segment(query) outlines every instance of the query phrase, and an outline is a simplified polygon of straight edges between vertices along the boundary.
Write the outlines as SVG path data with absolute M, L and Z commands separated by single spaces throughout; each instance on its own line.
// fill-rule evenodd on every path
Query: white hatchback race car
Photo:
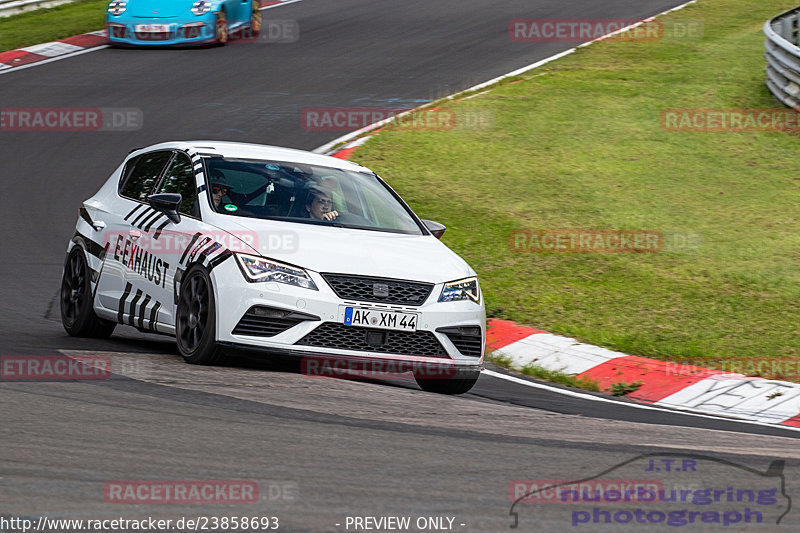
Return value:
M 214 364 L 227 348 L 301 357 L 309 374 L 333 368 L 412 375 L 423 390 L 454 394 L 467 392 L 479 377 L 484 355 L 485 311 L 477 276 L 467 263 L 438 240 L 446 228 L 434 222 L 421 220 L 377 174 L 355 163 L 299 150 L 230 142 L 167 142 L 132 152 L 93 197 L 84 202 L 67 253 L 60 296 L 62 323 L 72 336 L 109 337 L 117 323 L 176 337 L 180 353 L 188 363 Z

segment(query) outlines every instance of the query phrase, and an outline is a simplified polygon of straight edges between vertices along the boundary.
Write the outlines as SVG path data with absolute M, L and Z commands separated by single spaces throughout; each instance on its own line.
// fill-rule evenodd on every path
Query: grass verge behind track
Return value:
M 0 19 L 0 51 L 6 51 L 103 29 L 105 25 L 106 8 L 108 4 L 108 0 L 83 0 L 76 2 L 62 5 L 51 8 L 44 8 Z
M 422 215 L 449 226 L 443 240 L 477 269 L 490 314 L 631 354 L 681 361 L 706 362 L 748 358 L 800 360 L 800 171 L 796 163 L 800 134 L 783 132 L 739 133 L 666 132 L 660 125 L 661 110 L 672 108 L 782 108 L 765 88 L 763 23 L 797 4 L 787 0 L 703 0 L 662 19 L 703 22 L 703 39 L 648 42 L 600 42 L 468 100 L 449 103 L 459 116 L 471 111 L 495 119 L 491 129 L 432 131 L 387 128 L 356 152 L 354 159 L 380 173 Z M 536 229 L 648 229 L 679 237 L 661 253 L 521 253 L 510 250 L 509 235 L 516 231 Z M 690 236 L 691 242 L 679 242 L 681 236 Z

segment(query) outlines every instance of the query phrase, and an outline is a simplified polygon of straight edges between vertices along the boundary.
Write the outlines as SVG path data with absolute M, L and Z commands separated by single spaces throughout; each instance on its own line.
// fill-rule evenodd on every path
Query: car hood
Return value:
M 251 242 L 260 255 L 318 272 L 343 273 L 441 283 L 476 275 L 464 260 L 433 236 L 419 236 L 306 224 L 250 219 L 244 225 L 229 219 L 224 228 L 229 232 Z
M 193 0 L 172 0 L 168 1 L 160 0 L 129 0 L 127 7 L 127 14 L 132 17 L 143 18 L 164 18 L 185 17 L 191 14 L 190 10 L 193 4 Z

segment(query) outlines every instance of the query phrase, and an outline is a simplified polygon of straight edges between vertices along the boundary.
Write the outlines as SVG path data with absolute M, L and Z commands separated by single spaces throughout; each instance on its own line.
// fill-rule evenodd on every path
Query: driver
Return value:
M 331 191 L 329 189 L 316 186 L 312 186 L 309 190 L 309 194 L 305 207 L 309 218 L 317 220 L 322 220 L 333 221 L 339 216 L 338 212 L 332 209 L 333 204 Z
M 213 203 L 215 208 L 218 208 L 224 196 L 228 195 L 232 190 L 227 184 L 224 174 L 217 170 L 212 172 L 210 183 Z

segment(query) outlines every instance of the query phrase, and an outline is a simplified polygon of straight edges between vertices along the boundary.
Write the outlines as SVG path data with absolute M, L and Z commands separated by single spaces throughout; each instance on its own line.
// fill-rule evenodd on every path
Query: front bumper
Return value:
M 407 306 L 345 301 L 337 296 L 320 274 L 309 272 L 319 291 L 270 282 L 252 283 L 246 281 L 233 258 L 218 266 L 212 273 L 218 312 L 217 317 L 217 339 L 220 344 L 302 357 L 323 356 L 348 357 L 363 359 L 426 362 L 463 368 L 480 368 L 483 364 L 485 336 L 485 313 L 483 305 L 468 301 L 437 303 L 443 284 L 436 284 L 426 301 L 421 306 Z M 378 310 L 392 310 L 418 314 L 417 331 L 413 333 L 343 325 L 344 310 L 347 306 Z M 240 320 L 256 306 L 287 312 L 289 327 L 269 336 L 241 334 Z M 460 340 L 458 327 L 479 330 L 479 338 L 474 336 L 469 350 Z M 340 347 L 325 344 L 325 339 L 335 338 Z M 409 352 L 403 350 L 407 345 Z
M 210 13 L 199 17 L 180 19 L 156 19 L 152 20 L 144 19 L 120 19 L 113 17 L 107 18 L 107 29 L 109 42 L 113 44 L 121 44 L 143 46 L 157 46 L 203 44 L 215 41 L 216 33 L 216 20 L 214 14 Z M 137 31 L 137 27 L 143 24 L 154 24 L 168 26 L 169 32 Z

